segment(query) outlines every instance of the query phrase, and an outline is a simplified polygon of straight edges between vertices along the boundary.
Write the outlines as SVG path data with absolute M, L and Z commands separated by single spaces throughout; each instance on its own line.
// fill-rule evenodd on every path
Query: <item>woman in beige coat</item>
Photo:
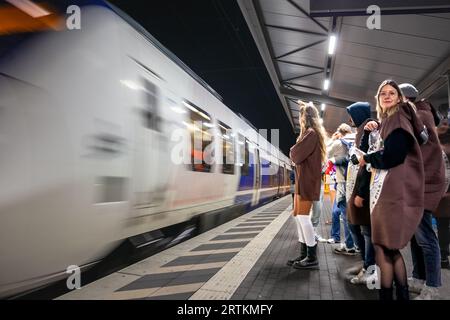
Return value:
M 295 164 L 295 186 L 294 207 L 293 214 L 297 227 L 300 245 L 300 256 L 294 259 L 288 261 L 288 264 L 300 269 L 314 267 L 318 265 L 316 253 L 317 244 L 315 239 L 313 226 L 309 217 L 309 214 L 313 201 L 318 201 L 320 197 L 322 163 L 324 162 L 326 149 L 325 144 L 325 132 L 321 124 L 318 112 L 312 103 L 306 104 L 300 101 L 300 109 L 299 118 L 301 132 L 296 143 L 290 150 L 290 158 Z

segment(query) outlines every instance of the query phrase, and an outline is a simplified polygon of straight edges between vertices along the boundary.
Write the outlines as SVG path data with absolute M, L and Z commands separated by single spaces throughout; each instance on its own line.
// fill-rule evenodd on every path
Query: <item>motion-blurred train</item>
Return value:
M 36 32 L 0 37 L 0 43 L 16 37 L 21 40 L 0 52 L 0 297 L 6 297 L 37 288 L 68 276 L 65 269 L 73 264 L 85 269 L 96 264 L 125 241 L 131 241 L 137 248 L 162 240 L 166 228 L 194 220 L 199 228 L 207 229 L 218 221 L 227 221 L 237 214 L 289 192 L 290 160 L 264 138 L 244 119 L 235 114 L 221 102 L 220 96 L 139 25 L 114 6 L 103 3 L 81 7 L 81 30 L 71 30 Z M 234 163 L 207 162 L 202 156 L 209 145 L 215 159 L 235 159 Z M 189 146 L 188 162 L 177 163 L 177 146 Z M 193 138 L 196 134 L 202 137 L 200 145 Z

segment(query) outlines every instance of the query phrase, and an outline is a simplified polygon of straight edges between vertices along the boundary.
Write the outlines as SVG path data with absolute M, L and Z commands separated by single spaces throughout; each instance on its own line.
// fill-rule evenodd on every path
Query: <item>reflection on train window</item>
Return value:
M 234 174 L 235 170 L 235 141 L 233 133 L 231 128 L 222 122 L 218 120 L 218 124 L 222 141 L 222 173 L 227 174 Z
M 160 118 L 158 110 L 158 89 L 156 85 L 146 79 L 144 79 L 145 104 L 144 113 L 145 124 L 146 128 L 154 130 L 160 132 L 161 130 Z
M 186 100 L 182 103 L 189 111 L 189 123 L 183 122 L 190 132 L 191 138 L 191 162 L 190 167 L 192 171 L 207 172 L 211 172 L 211 164 L 214 156 L 213 152 L 214 147 L 213 140 L 214 131 L 211 117 L 204 111 L 192 103 Z
M 239 158 L 240 156 L 238 163 L 241 168 L 241 176 L 248 176 L 249 172 L 249 143 L 247 139 L 242 135 L 238 133 L 238 142 L 237 140 L 239 151 Z

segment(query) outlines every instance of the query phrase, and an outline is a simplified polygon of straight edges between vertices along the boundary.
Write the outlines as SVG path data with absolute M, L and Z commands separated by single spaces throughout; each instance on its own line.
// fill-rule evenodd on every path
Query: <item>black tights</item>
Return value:
M 405 265 L 404 260 L 399 250 L 391 250 L 379 245 L 374 245 L 376 257 L 376 262 L 380 269 L 380 283 L 382 288 L 392 288 L 393 280 L 398 285 L 403 286 L 407 286 L 407 274 Z

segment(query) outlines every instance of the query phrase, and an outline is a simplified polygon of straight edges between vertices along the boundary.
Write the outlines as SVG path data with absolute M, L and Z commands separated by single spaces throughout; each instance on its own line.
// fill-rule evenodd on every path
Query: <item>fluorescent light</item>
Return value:
M 26 0 L 5 0 L 16 7 L 29 15 L 34 18 L 38 18 L 40 17 L 49 15 L 51 13 L 34 3 L 30 1 Z
M 326 106 L 323 102 L 321 105 L 321 111 L 324 111 L 326 107 Z
M 335 51 L 336 47 L 336 37 L 335 35 L 331 35 L 329 39 L 329 43 L 328 52 L 329 55 L 333 55 Z
M 324 82 L 323 88 L 325 91 L 329 89 L 330 81 L 329 79 L 325 79 Z

